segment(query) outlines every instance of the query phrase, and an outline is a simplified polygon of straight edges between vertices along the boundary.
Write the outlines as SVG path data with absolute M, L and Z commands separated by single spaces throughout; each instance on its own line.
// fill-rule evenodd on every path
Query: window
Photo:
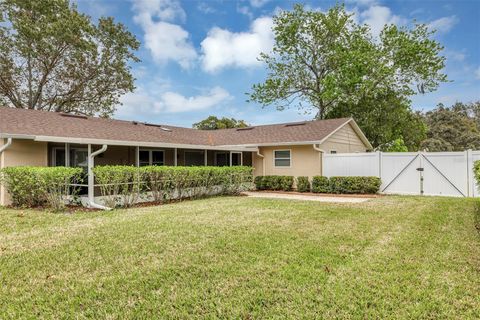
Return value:
M 215 165 L 218 166 L 228 166 L 229 164 L 229 153 L 227 152 L 216 152 L 215 155 Z
M 164 165 L 164 151 L 162 150 L 140 150 L 139 153 L 139 165 L 141 166 L 158 165 L 156 166 Z
M 337 151 L 335 150 L 330 150 L 330 154 L 337 154 Z
M 162 151 L 156 150 L 152 150 L 151 153 L 151 164 L 154 165 L 164 165 L 164 152 Z
M 86 170 L 88 166 L 88 150 L 83 148 L 70 148 L 69 157 L 70 162 L 68 166 L 75 167 L 80 167 Z M 53 166 L 67 166 L 65 148 L 54 147 L 53 152 Z
M 205 151 L 186 151 L 184 152 L 185 162 L 185 166 L 204 166 L 205 164 Z
M 234 166 L 240 166 L 242 162 L 242 153 L 238 152 L 232 152 L 231 155 L 231 165 Z
M 65 149 L 59 148 L 55 148 L 53 149 L 54 153 L 53 160 L 53 165 L 56 166 L 66 166 L 65 151 Z
M 277 167 L 290 167 L 291 165 L 291 151 L 289 150 L 274 150 L 274 166 Z

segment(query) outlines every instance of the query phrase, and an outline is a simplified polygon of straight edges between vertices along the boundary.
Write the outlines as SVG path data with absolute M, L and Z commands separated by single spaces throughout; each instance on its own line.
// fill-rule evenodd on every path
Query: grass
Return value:
M 480 314 L 480 237 L 474 222 L 474 199 L 402 197 L 384 197 L 360 204 L 329 204 L 313 202 L 226 197 L 185 202 L 162 206 L 103 212 L 57 214 L 37 211 L 0 209 L 0 319 L 42 318 L 291 318 L 479 318 Z

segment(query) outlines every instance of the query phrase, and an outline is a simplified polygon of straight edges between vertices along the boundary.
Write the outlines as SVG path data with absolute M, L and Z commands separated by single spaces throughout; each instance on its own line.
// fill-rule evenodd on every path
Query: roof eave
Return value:
M 251 149 L 247 149 L 242 146 L 226 146 L 204 145 L 184 144 L 180 144 L 157 142 L 127 141 L 119 140 L 97 139 L 78 138 L 50 136 L 30 135 L 0 133 L 0 138 L 26 139 L 41 142 L 64 143 L 79 144 L 83 144 L 104 145 L 102 144 L 121 146 L 134 146 L 156 148 L 172 148 L 191 149 L 214 150 L 239 151 L 252 151 Z

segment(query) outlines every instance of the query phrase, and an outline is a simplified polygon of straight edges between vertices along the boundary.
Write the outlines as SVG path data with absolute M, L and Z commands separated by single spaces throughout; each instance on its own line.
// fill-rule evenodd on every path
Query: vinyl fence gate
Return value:
M 469 150 L 464 152 L 433 152 L 399 153 L 380 152 L 343 154 L 323 154 L 323 175 L 328 177 L 335 176 L 376 176 L 381 178 L 382 182 L 380 192 L 388 194 L 427 195 L 433 195 L 467 197 L 480 197 L 473 173 L 473 164 L 476 160 L 480 160 L 480 151 Z

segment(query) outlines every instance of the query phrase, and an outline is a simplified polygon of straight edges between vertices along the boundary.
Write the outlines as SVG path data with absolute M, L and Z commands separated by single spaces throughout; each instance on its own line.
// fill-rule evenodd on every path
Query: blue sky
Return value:
M 115 118 L 136 120 L 184 126 L 188 126 L 210 115 L 233 117 L 246 120 L 251 125 L 312 119 L 313 115 L 299 113 L 295 110 L 277 111 L 273 108 L 262 109 L 258 104 L 245 102 L 251 86 L 265 79 L 266 69 L 255 59 L 259 52 L 269 50 L 273 42 L 270 30 L 272 23 L 271 17 L 279 10 L 289 10 L 295 2 L 289 1 L 259 0 L 227 1 L 223 0 L 193 1 L 161 0 L 77 0 L 79 9 L 96 19 L 103 15 L 113 16 L 116 20 L 125 24 L 142 43 L 138 55 L 142 62 L 133 65 L 133 73 L 137 79 L 135 92 L 122 97 L 123 105 L 118 107 Z M 350 0 L 345 2 L 348 10 L 355 13 L 355 19 L 361 23 L 368 23 L 375 34 L 386 23 L 409 25 L 414 20 L 428 24 L 438 30 L 435 37 L 445 48 L 443 53 L 447 58 L 446 72 L 451 82 L 441 85 L 437 92 L 414 96 L 412 107 L 417 110 L 430 110 L 440 102 L 449 105 L 456 101 L 469 102 L 480 99 L 480 1 L 400 1 Z M 311 8 L 324 11 L 334 5 L 336 1 L 302 1 Z

